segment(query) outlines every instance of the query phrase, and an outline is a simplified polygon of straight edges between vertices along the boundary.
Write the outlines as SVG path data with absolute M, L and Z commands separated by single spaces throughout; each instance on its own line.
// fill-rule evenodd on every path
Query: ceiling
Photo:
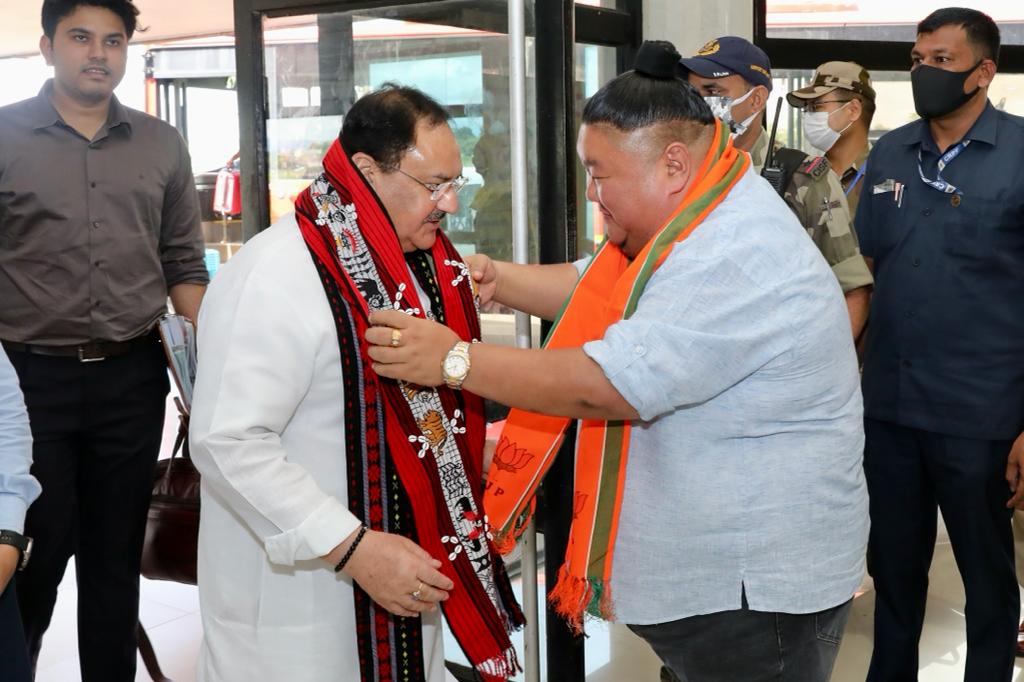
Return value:
M 139 25 L 149 29 L 144 32 L 136 32 L 132 42 L 152 43 L 173 39 L 233 32 L 233 0 L 134 0 L 140 11 Z M 42 32 L 40 22 L 41 0 L 0 0 L 0 57 L 37 55 L 39 38 Z

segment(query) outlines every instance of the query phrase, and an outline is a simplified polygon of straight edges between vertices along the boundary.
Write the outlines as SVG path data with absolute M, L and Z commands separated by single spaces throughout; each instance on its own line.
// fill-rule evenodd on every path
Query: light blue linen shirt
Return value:
M 2 347 L 0 347 L 0 528 L 20 533 L 24 532 L 24 520 L 27 509 L 40 493 L 40 485 L 29 472 L 32 460 L 32 441 L 27 412 L 16 373 Z
M 857 364 L 845 301 L 834 275 L 793 214 L 768 184 L 750 171 L 687 240 L 680 242 L 650 279 L 633 317 L 610 326 L 602 340 L 586 343 L 584 349 L 641 417 L 633 426 L 611 584 L 616 620 L 632 624 L 652 624 L 740 608 L 743 589 L 751 610 L 808 614 L 848 601 L 863 578 L 868 525 L 868 497 L 862 468 L 863 412 Z

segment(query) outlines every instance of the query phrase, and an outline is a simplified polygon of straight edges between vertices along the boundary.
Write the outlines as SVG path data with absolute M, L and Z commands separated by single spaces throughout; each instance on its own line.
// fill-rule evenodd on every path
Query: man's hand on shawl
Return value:
M 354 579 L 376 603 L 395 615 L 409 617 L 417 616 L 420 612 L 436 610 L 438 602 L 447 600 L 454 583 L 438 570 L 442 564 L 414 542 L 399 535 L 369 530 L 356 549 L 343 571 Z M 338 547 L 346 547 L 348 540 Z
M 482 254 L 475 254 L 464 257 L 464 261 L 469 268 L 479 296 L 481 309 L 489 308 L 494 299 L 497 287 L 498 272 L 493 260 L 489 256 Z
M 373 326 L 366 331 L 366 339 L 370 345 L 368 352 L 374 362 L 373 369 L 382 377 L 398 379 L 424 386 L 437 386 L 442 384 L 441 364 L 448 352 L 460 339 L 451 329 L 433 321 L 413 317 L 399 311 L 387 310 L 371 313 L 370 322 Z M 393 339 L 397 339 L 397 345 L 393 345 Z

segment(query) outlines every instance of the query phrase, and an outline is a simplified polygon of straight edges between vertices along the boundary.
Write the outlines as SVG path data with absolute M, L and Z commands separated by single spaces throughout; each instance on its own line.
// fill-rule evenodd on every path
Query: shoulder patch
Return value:
M 816 181 L 824 176 L 830 169 L 830 165 L 826 158 L 819 156 L 815 157 L 808 157 L 804 162 L 796 171 L 809 176 Z

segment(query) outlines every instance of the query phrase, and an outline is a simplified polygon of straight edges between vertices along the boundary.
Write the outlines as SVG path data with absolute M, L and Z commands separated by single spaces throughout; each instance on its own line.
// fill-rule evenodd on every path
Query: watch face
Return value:
M 444 367 L 445 369 L 445 373 L 450 377 L 457 378 L 465 374 L 467 370 L 467 364 L 466 359 L 458 355 L 453 354 L 446 358 Z

